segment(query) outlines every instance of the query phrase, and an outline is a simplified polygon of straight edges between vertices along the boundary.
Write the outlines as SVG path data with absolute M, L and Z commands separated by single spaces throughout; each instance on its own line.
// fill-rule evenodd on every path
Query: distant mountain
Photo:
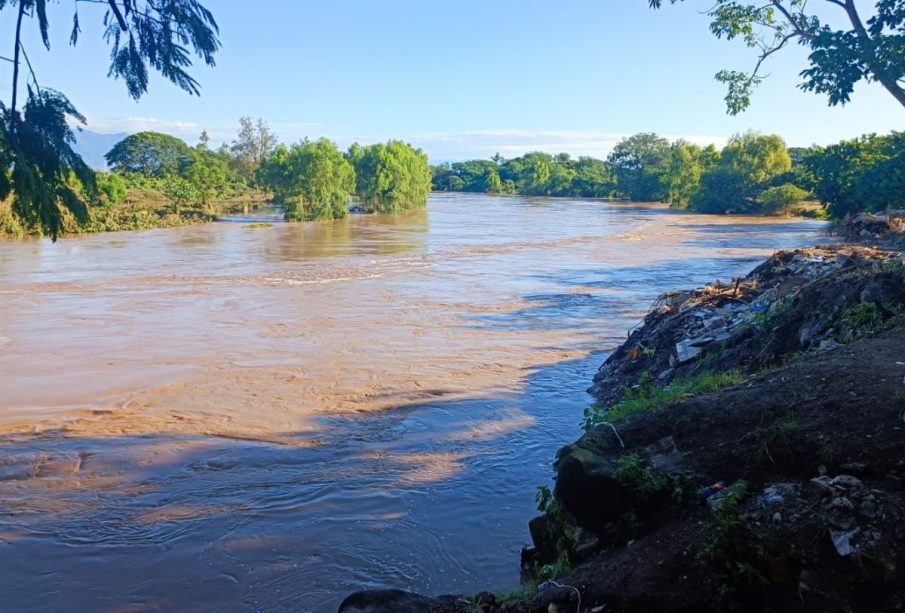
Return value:
M 117 143 L 129 135 L 127 133 L 103 134 L 85 130 L 81 131 L 76 131 L 76 136 L 77 142 L 74 148 L 76 152 L 80 154 L 84 161 L 92 168 L 96 170 L 105 170 L 107 167 L 104 155 Z

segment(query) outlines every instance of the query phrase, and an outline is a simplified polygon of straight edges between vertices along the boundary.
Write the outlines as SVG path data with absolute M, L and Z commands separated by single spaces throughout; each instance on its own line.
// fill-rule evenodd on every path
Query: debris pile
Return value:
M 892 211 L 884 214 L 862 213 L 848 219 L 842 224 L 842 235 L 849 240 L 871 240 L 882 239 L 891 235 L 905 235 L 905 211 Z
M 780 252 L 746 276 L 729 283 L 716 282 L 701 289 L 666 293 L 658 298 L 641 326 L 633 331 L 626 342 L 606 360 L 599 370 L 589 391 L 606 407 L 622 399 L 625 390 L 635 388 L 648 381 L 665 386 L 675 379 L 689 377 L 701 372 L 752 371 L 778 363 L 791 354 L 807 350 L 829 350 L 853 339 L 851 326 L 878 327 L 898 313 L 897 309 L 905 302 L 903 284 L 905 265 L 902 254 L 861 247 L 832 247 Z M 842 321 L 843 315 L 858 304 L 865 304 L 863 315 L 866 321 Z M 858 328 L 857 333 L 871 332 Z

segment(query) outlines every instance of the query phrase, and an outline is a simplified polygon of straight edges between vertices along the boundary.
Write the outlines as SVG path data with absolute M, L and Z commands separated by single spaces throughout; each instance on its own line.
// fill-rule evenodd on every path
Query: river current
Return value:
M 519 549 L 527 542 L 536 486 L 550 483 L 554 451 L 578 436 L 582 411 L 592 400 L 584 391 L 606 353 L 619 344 L 659 292 L 742 275 L 774 250 L 819 243 L 825 229 L 819 222 L 683 214 L 660 206 L 476 195 L 432 195 L 427 209 L 396 217 L 358 216 L 336 222 L 251 226 L 238 220 L 170 230 L 99 235 L 48 241 L 0 241 L 0 602 L 6 610 L 150 611 L 332 611 L 349 591 L 395 586 L 431 594 L 518 588 Z

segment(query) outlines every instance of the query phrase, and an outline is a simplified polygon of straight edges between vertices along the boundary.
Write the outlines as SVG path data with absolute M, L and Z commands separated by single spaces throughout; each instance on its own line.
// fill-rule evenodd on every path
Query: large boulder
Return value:
M 602 425 L 590 431 L 575 443 L 561 449 L 557 456 L 555 497 L 578 525 L 598 536 L 611 536 L 611 529 L 629 514 L 638 519 L 647 518 L 660 508 L 666 488 L 659 492 L 656 483 L 665 483 L 668 476 L 681 472 L 687 468 L 671 436 L 662 438 L 644 446 L 626 449 L 610 425 Z M 624 463 L 619 460 L 630 453 L 643 474 L 629 474 Z
M 372 590 L 355 592 L 343 600 L 338 609 L 338 613 L 437 613 L 457 610 L 456 599 L 450 596 L 435 598 L 431 598 L 410 592 L 396 589 L 389 589 L 385 590 Z

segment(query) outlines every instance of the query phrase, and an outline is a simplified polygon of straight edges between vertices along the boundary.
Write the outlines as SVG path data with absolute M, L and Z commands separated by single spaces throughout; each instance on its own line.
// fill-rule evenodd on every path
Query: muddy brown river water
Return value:
M 354 216 L 346 221 L 250 228 L 239 221 L 177 229 L 42 241 L 0 241 L 0 606 L 5 610 L 128 611 L 332 611 L 348 591 L 393 586 L 429 593 L 465 593 L 518 587 L 518 551 L 528 538 L 526 523 L 534 514 L 534 487 L 549 482 L 554 450 L 576 437 L 592 374 L 608 351 L 638 322 L 658 292 L 742 274 L 774 250 L 823 241 L 823 226 L 816 222 L 688 215 L 655 206 L 472 195 L 433 195 L 427 210 L 397 217 Z

